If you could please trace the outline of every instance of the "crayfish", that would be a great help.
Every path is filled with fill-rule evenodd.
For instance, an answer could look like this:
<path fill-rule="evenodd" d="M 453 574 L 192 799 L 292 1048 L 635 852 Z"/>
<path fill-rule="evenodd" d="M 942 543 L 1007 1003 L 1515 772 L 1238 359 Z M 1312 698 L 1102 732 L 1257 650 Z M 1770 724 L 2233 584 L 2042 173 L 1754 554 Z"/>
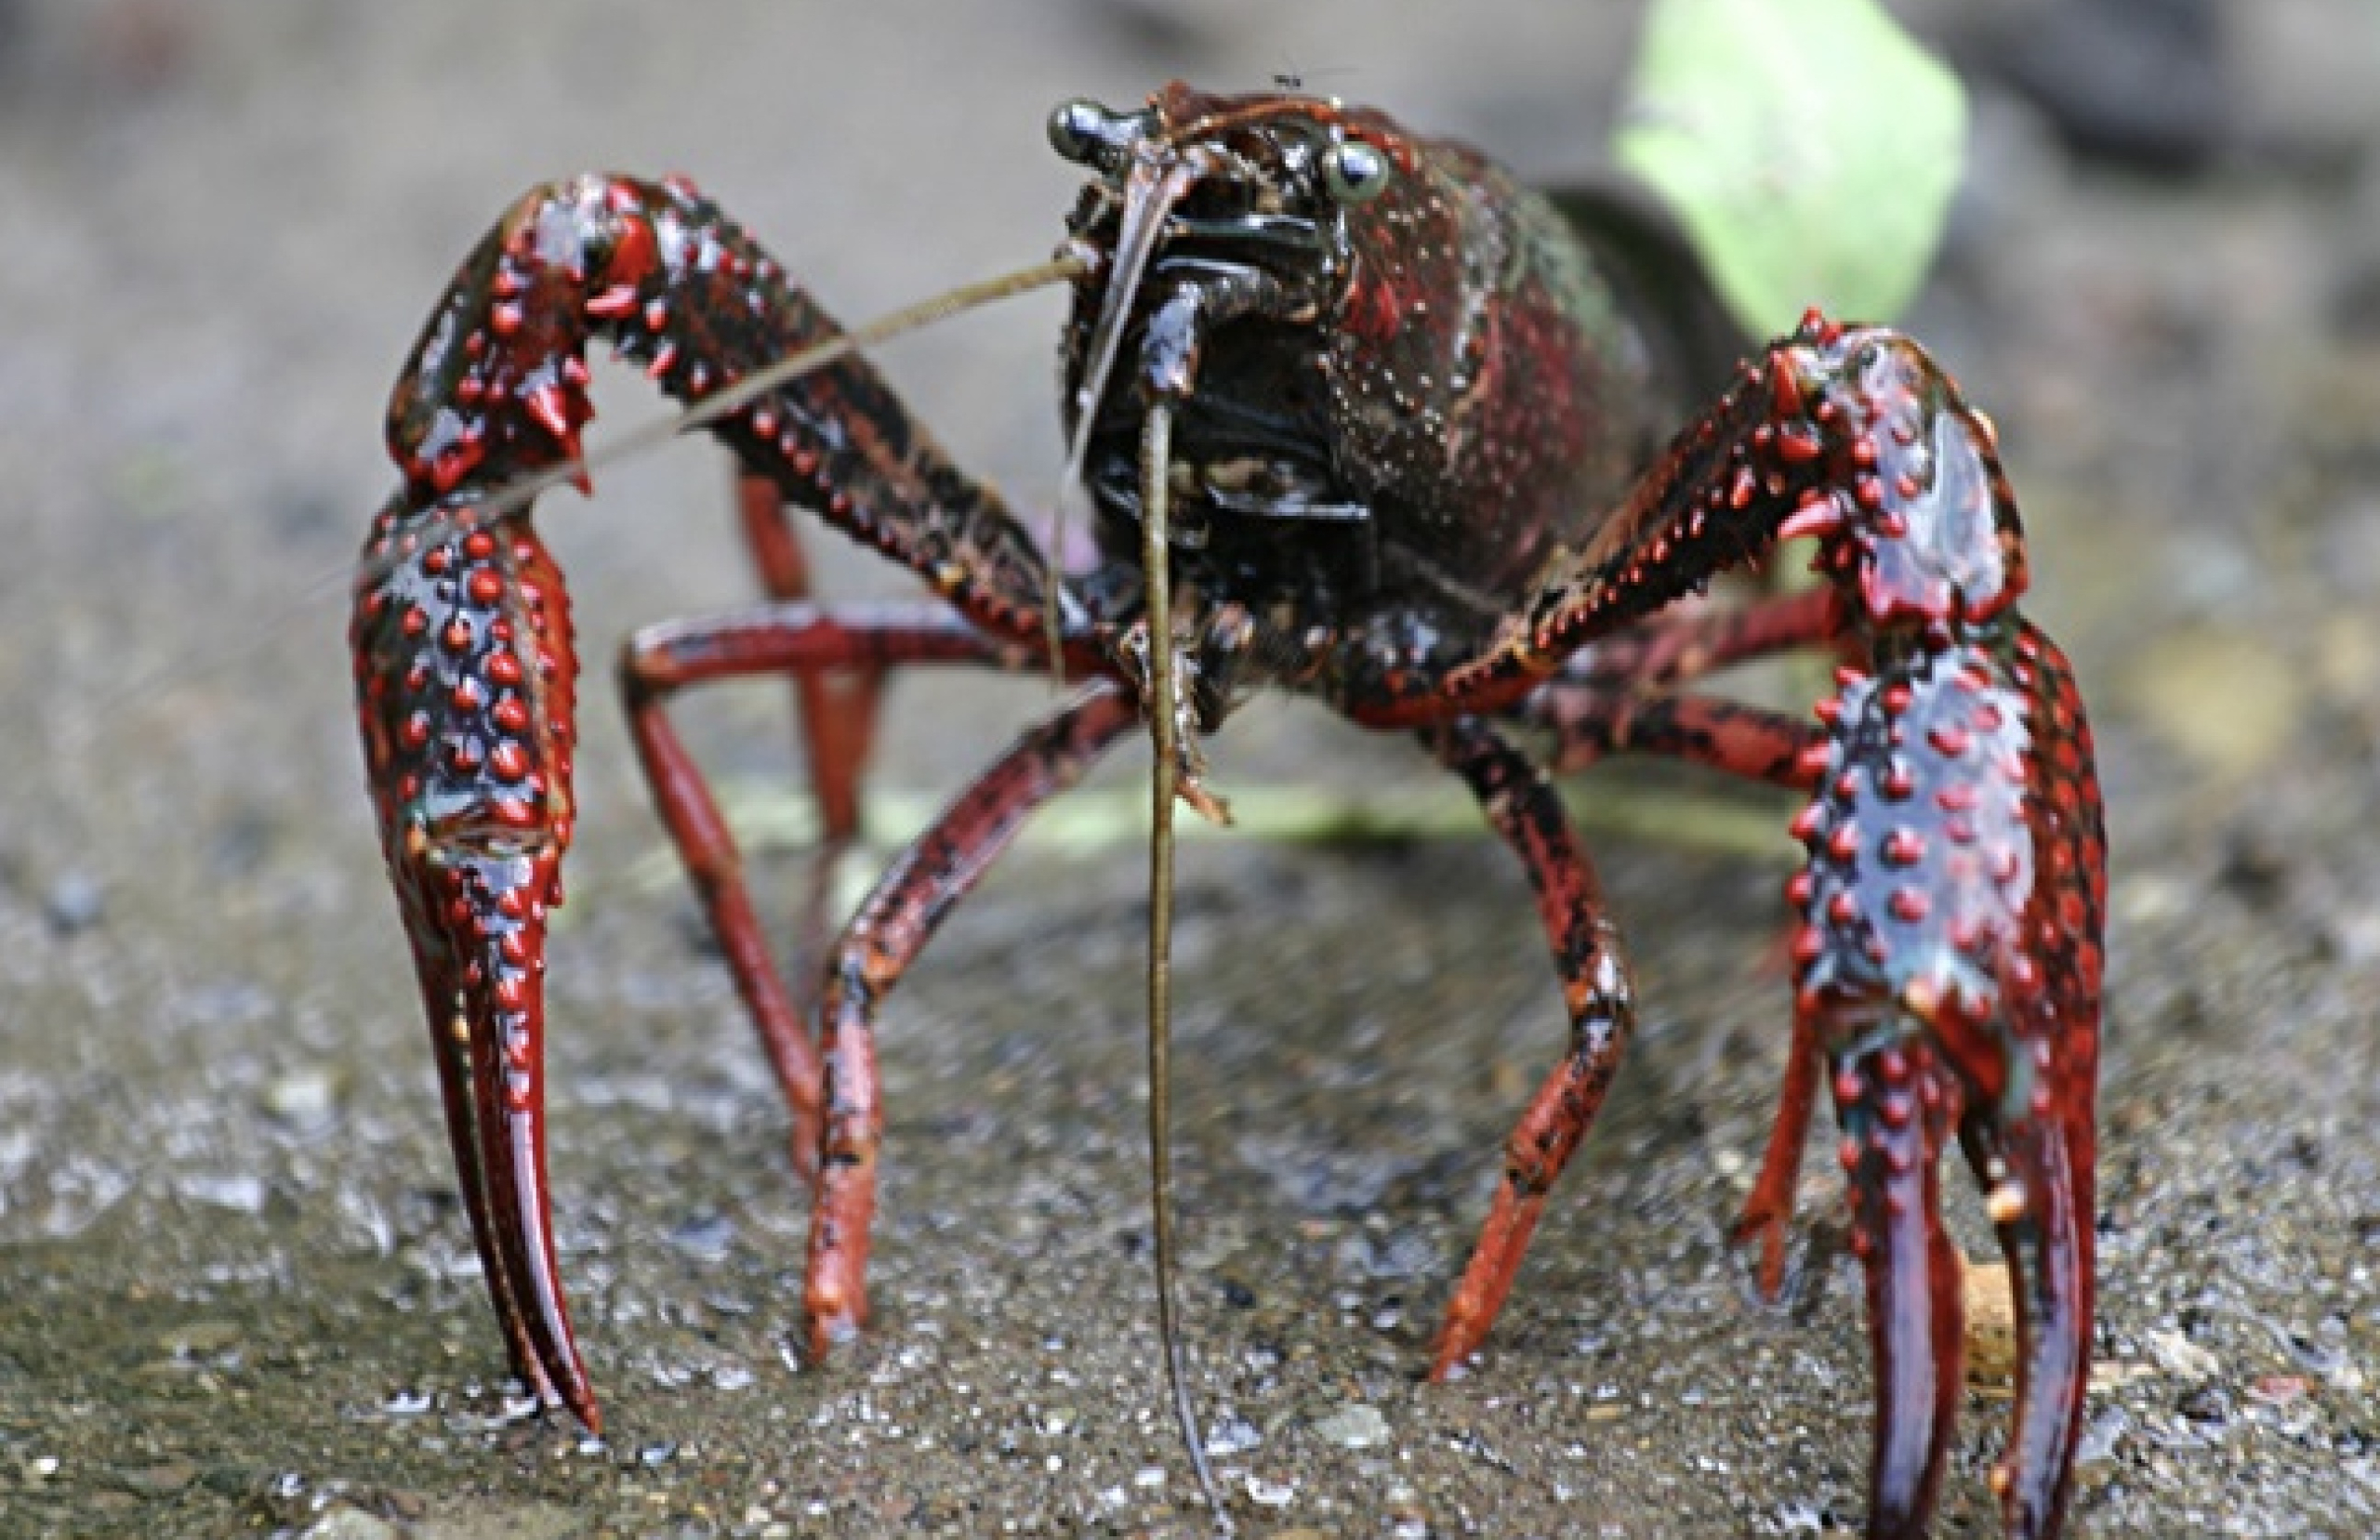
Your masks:
<path fill-rule="evenodd" d="M 2093 1313 L 2094 1125 L 2105 850 L 2088 725 L 2062 653 L 2020 614 L 2028 556 L 1990 425 L 1915 341 L 1809 315 L 1675 430 L 1661 340 L 1551 206 L 1472 150 L 1411 135 L 1382 114 L 1289 92 L 1217 98 L 1175 84 L 1132 112 L 1069 102 L 1049 121 L 1055 149 L 1091 171 L 1052 275 L 1073 284 L 1062 356 L 1071 475 L 1093 521 L 1097 560 L 1065 572 L 993 491 L 950 462 L 832 321 L 740 227 L 687 185 L 596 175 L 533 190 L 465 261 L 395 387 L 388 439 L 403 480 L 366 542 L 352 625 L 363 736 L 386 855 L 415 956 L 464 1196 L 514 1371 L 544 1404 L 600 1416 L 573 1339 L 548 1221 L 542 1066 L 544 939 L 571 833 L 575 664 L 563 586 L 516 487 L 582 477 L 587 341 L 606 337 L 734 451 L 748 538 L 771 603 L 637 633 L 619 675 L 642 767 L 788 1099 L 813 1204 L 804 1299 L 814 1352 L 860 1331 L 881 1122 L 873 1024 L 888 993 L 1031 812 L 1152 715 L 1164 784 L 1210 811 L 1197 744 L 1261 688 L 1303 693 L 1363 727 L 1407 731 L 1467 784 L 1530 880 L 1570 1020 L 1569 1041 L 1507 1140 L 1490 1214 L 1448 1308 L 1429 1372 L 1443 1378 L 1483 1345 L 1557 1177 L 1589 1131 L 1633 1030 L 1632 981 L 1593 869 L 1548 778 L 1623 751 L 1673 757 L 1805 793 L 1804 868 L 1790 881 L 1792 1033 L 1776 1131 L 1741 1224 L 1773 1291 L 1812 1104 L 1822 1083 L 1836 1105 L 1875 1361 L 1871 1533 L 1920 1533 L 1933 1509 L 1962 1388 L 1961 1259 L 1937 1217 L 1937 1161 L 1953 1133 L 1986 1191 L 2017 1303 L 2021 1345 L 2014 1428 L 1992 1480 L 2011 1534 L 2060 1530 L 2081 1424 Z M 671 697 L 716 679 L 790 675 L 829 848 L 849 841 L 882 681 L 914 665 L 1045 670 L 1079 688 L 979 775 L 879 880 L 801 991 L 779 976 L 721 815 L 670 723 Z M 789 508 L 803 508 L 921 576 L 939 598 L 863 607 L 813 601 Z M 1792 647 L 1844 658 L 1812 723 L 1697 689 L 1712 670 Z M 1676 603 L 1796 536 L 1815 541 L 1817 587 L 1723 609 Z"/>

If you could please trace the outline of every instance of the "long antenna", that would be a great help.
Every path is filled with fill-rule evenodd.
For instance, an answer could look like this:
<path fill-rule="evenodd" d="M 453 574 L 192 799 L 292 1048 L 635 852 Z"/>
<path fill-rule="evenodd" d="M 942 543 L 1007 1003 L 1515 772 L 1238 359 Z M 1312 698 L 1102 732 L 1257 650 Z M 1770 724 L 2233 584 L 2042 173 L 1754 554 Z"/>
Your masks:
<path fill-rule="evenodd" d="M 1160 1336 L 1177 1419 L 1200 1491 L 1223 1536 L 1236 1533 L 1209 1466 L 1189 1387 L 1175 1288 L 1176 1260 L 1170 1149 L 1170 1011 L 1174 842 L 1172 818 L 1176 797 L 1179 746 L 1167 525 L 1170 407 L 1163 401 L 1150 403 L 1144 418 L 1140 471 L 1143 482 L 1143 558 L 1148 633 L 1149 717 L 1153 754 L 1147 988 L 1149 1108 L 1154 1253 Z"/>

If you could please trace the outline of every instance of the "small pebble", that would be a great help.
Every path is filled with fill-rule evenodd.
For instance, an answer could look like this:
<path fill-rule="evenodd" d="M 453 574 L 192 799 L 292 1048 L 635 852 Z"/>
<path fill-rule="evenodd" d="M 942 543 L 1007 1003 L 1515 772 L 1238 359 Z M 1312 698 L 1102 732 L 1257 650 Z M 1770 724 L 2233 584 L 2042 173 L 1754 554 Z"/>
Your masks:
<path fill-rule="evenodd" d="M 1211 1425 L 1206 1438 L 1206 1452 L 1210 1457 L 1226 1458 L 1258 1447 L 1263 1443 L 1263 1434 L 1252 1422 L 1236 1415 L 1224 1415 Z"/>
<path fill-rule="evenodd" d="M 261 1213 L 266 1204 L 267 1189 L 261 1178 L 246 1176 L 219 1178 L 192 1176 L 180 1178 L 177 1183 L 177 1191 L 189 1201 L 230 1212 L 253 1215 Z"/>
<path fill-rule="evenodd" d="M 1246 1478 L 1244 1487 L 1250 1499 L 1260 1507 L 1285 1507 L 1294 1499 L 1295 1489 L 1293 1484 L 1270 1481 L 1252 1474 Z"/>
<path fill-rule="evenodd" d="M 265 1088 L 262 1099 L 264 1109 L 270 1115 L 288 1126 L 302 1130 L 319 1129 L 332 1122 L 337 1115 L 341 1092 L 337 1075 L 326 1067 L 311 1067 L 293 1071 L 272 1080 Z"/>
<path fill-rule="evenodd" d="M 104 894 L 96 878 L 85 873 L 69 873 L 60 877 L 49 889 L 45 902 L 45 915 L 53 932 L 60 937 L 75 935 L 97 925 L 104 915 Z"/>
<path fill-rule="evenodd" d="M 2177 1377 L 2194 1380 L 2213 1379 L 2221 1373 L 2221 1363 L 2216 1355 L 2194 1342 L 2182 1333 L 2169 1330 L 2151 1330 L 2145 1335 L 2151 1354 L 2162 1368 Z"/>
<path fill-rule="evenodd" d="M 736 1234 L 736 1228 L 733 1220 L 717 1214 L 700 1214 L 682 1221 L 668 1231 L 665 1239 L 674 1248 L 697 1261 L 715 1262 L 724 1258 Z"/>
<path fill-rule="evenodd" d="M 342 1507 L 333 1510 L 301 1533 L 301 1540 L 400 1540 L 402 1533 L 394 1524 L 357 1508 Z"/>
<path fill-rule="evenodd" d="M 2252 1399 L 2276 1406 L 2290 1404 L 2303 1398 L 2307 1391 L 2307 1381 L 2304 1376 L 2292 1375 L 2268 1375 L 2255 1379 L 2250 1390 Z"/>
<path fill-rule="evenodd" d="M 2078 1445 L 2074 1462 L 2079 1466 L 2092 1465 L 2109 1458 L 2130 1427 L 2129 1415 L 2121 1406 L 2106 1408 L 2087 1423 Z"/>
<path fill-rule="evenodd" d="M 2202 1386 L 2182 1397 L 2177 1407 L 2182 1415 L 2196 1423 L 2217 1425 L 2226 1423 L 2230 1419 L 2232 1405 L 2230 1394 L 2222 1386 L 2210 1384 Z"/>
<path fill-rule="evenodd" d="M 2015 1306 L 2008 1273 L 1997 1258 L 1979 1263 L 1961 1254 L 1965 1328 L 1965 1378 L 1974 1387 L 2012 1384 L 2017 1363 Z"/>
<path fill-rule="evenodd" d="M 199 1321 L 187 1323 L 161 1335 L 157 1340 L 160 1347 L 177 1356 L 199 1356 L 218 1353 L 237 1344 L 245 1334 L 236 1323 L 221 1321 Z"/>
<path fill-rule="evenodd" d="M 1342 1448 L 1357 1449 L 1376 1447 L 1388 1441 L 1391 1430 L 1382 1414 L 1375 1406 L 1348 1402 L 1315 1424 L 1315 1433 L 1325 1441 Z"/>
<path fill-rule="evenodd" d="M 155 1465 L 135 1468 L 119 1473 L 118 1481 L 124 1488 L 137 1495 L 152 1498 L 170 1496 L 182 1491 L 197 1480 L 199 1472 L 195 1466 L 186 1461 L 170 1461 Z"/>

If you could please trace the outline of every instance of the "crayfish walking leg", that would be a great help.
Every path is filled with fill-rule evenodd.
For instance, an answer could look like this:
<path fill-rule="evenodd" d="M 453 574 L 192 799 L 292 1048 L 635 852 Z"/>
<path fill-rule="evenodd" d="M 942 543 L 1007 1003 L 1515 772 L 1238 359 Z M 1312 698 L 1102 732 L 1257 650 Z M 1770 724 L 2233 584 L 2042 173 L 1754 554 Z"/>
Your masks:
<path fill-rule="evenodd" d="M 1104 681 L 1027 733 L 964 790 L 885 872 L 837 941 L 825 968 L 816 1058 L 823 1072 L 797 1129 L 796 1159 L 816 1178 L 805 1295 L 812 1350 L 822 1357 L 866 1323 L 865 1280 L 881 1125 L 874 1051 L 874 1013 L 955 903 L 970 892 L 1037 807 L 1068 787 L 1139 717 L 1133 698 Z M 996 663 L 998 651 L 979 633 L 938 610 L 777 606 L 714 619 L 648 627 L 624 650 L 621 671 L 632 728 L 661 811 L 714 924 L 747 1004 L 784 998 L 723 822 L 668 722 L 668 696 L 695 683 L 827 666 L 883 669 L 897 665 Z"/>
<path fill-rule="evenodd" d="M 879 680 L 892 666 L 997 663 L 996 651 L 984 636 L 941 606 L 911 604 L 828 610 L 790 602 L 698 621 L 668 623 L 639 631 L 621 651 L 619 678 L 629 727 L 648 784 L 715 934 L 737 991 L 773 1060 L 793 1117 L 791 1157 L 798 1171 L 814 1177 L 819 1147 L 822 1070 L 809 1030 L 816 1006 L 815 974 L 800 978 L 800 992 L 789 991 L 773 961 L 768 938 L 744 880 L 741 859 L 706 781 L 681 741 L 666 709 L 669 697 L 690 686 L 759 675 L 793 675 L 800 693 L 825 695 L 829 679 Z M 828 866 L 839 841 L 855 832 L 856 799 L 848 786 L 820 796 Z M 817 967 L 817 955 L 804 955 L 803 966 Z"/>
<path fill-rule="evenodd" d="M 860 835 L 860 783 L 869 756 L 886 669 L 880 665 L 794 668 L 796 718 L 821 827 L 797 938 L 795 1011 L 803 1020 L 814 1017 L 816 999 L 807 986 L 823 957 L 841 861 Z M 791 520 L 792 509 L 774 480 L 747 472 L 737 477 L 737 503 L 748 551 L 769 598 L 787 604 L 813 597 L 809 560 Z"/>
<path fill-rule="evenodd" d="M 1578 843 L 1557 793 L 1536 767 L 1483 724 L 1465 719 L 1425 735 L 1439 757 L 1466 780 L 1501 836 L 1524 862 L 1554 954 L 1571 1028 L 1571 1048 L 1549 1075 L 1507 1141 L 1504 1172 L 1474 1255 L 1448 1307 L 1433 1358 L 1432 1376 L 1444 1378 L 1475 1349 L 1501 1307 L 1553 1185 L 1589 1130 L 1619 1066 L 1633 1020 L 1633 989 L 1592 863 Z"/>

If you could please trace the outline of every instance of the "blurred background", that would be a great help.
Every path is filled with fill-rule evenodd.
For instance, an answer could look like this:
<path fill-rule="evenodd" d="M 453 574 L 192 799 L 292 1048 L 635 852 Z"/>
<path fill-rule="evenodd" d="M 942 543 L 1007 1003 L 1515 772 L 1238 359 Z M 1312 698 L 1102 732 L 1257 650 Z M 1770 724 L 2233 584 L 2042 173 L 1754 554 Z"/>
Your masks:
<path fill-rule="evenodd" d="M 1154 1383 L 1140 1106 L 1143 856 L 1135 836 L 1020 852 L 953 921 L 883 1019 L 889 1125 L 872 1337 L 823 1369 L 789 1356 L 805 1212 L 785 1160 L 783 1112 L 652 821 L 602 674 L 629 627 L 749 598 L 716 453 L 681 444 L 546 507 L 591 659 L 571 905 L 554 948 L 553 1119 L 563 1261 L 612 1440 L 517 1420 L 452 1182 L 416 1006 L 366 814 L 347 700 L 344 568 L 391 478 L 377 437 L 387 386 L 456 262 L 522 188 L 582 167 L 691 174 L 848 319 L 1042 256 L 1076 180 L 1043 143 L 1042 116 L 1067 95 L 1129 103 L 1171 75 L 1239 90 L 1285 75 L 1476 142 L 1548 183 L 1598 173 L 1638 7 L 1192 2 L 510 7 L 249 0 L 0 2 L 0 1533 L 336 1535 L 1202 1533 Z M 1911 0 L 1894 7 L 1963 72 L 1976 97 L 1970 175 L 1935 275 L 1908 322 L 1996 418 L 2033 540 L 2037 615 L 2075 655 L 2096 721 L 2116 852 L 2102 1142 L 2102 1337 L 2076 1529 L 2095 1534 L 2370 1533 L 2380 1496 L 2372 1375 L 2380 1372 L 2380 21 L 2366 0 Z M 1610 1111 L 1565 1182 L 1480 1371 L 1455 1388 L 1414 1383 L 1514 1114 L 1563 1041 L 1544 947 L 1507 854 L 1484 838 L 1197 844 L 1183 852 L 1177 1063 L 1189 1325 L 1237 1507 L 1258 1534 L 1745 1534 L 1854 1530 L 1865 1509 L 1867 1350 L 1832 1162 L 1813 1161 L 1792 1307 L 1757 1307 L 1723 1240 L 1765 1136 L 1787 1018 L 1772 955 L 1790 807 L 1709 781 L 1620 769 L 1589 783 L 1635 831 L 1595 840 L 1648 1012 Z M 885 362 L 959 456 L 1033 506 L 1056 483 L 1052 296 L 902 341 Z M 1434 776 L 1410 748 L 1271 702 L 1214 744 L 1217 782 L 1394 796 Z M 944 795 L 1048 703 L 1038 684 L 904 683 L 877 764 L 888 792 Z M 692 701 L 689 731 L 733 787 L 796 785 L 780 689 Z M 2005 1394 L 1971 1397 L 1943 1527 L 1993 1533 L 1984 1487 Z M 598 374 L 602 429 L 654 417 L 641 380 Z M 904 592 L 879 562 L 834 549 L 834 592 Z M 1127 752 L 1091 790 L 1130 795 L 1140 763 Z M 1716 836 L 1752 815 L 1779 831 L 1772 846 Z M 758 859 L 789 902 L 800 855 Z"/>

